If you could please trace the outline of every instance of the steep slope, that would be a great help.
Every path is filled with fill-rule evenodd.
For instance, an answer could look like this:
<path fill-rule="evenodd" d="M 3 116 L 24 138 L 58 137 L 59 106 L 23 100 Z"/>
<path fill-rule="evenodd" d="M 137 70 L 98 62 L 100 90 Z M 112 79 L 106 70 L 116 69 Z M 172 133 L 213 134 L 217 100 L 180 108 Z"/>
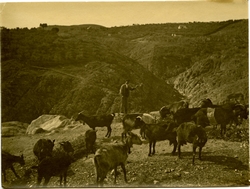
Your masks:
<path fill-rule="evenodd" d="M 140 65 L 132 60 L 109 49 L 93 40 L 92 42 L 88 41 L 88 46 L 83 44 L 87 41 L 78 44 L 78 49 L 82 45 L 88 53 L 75 63 L 73 59 L 67 58 L 64 63 L 59 61 L 60 55 L 55 59 L 51 59 L 49 64 L 45 60 L 47 56 L 53 56 L 59 51 L 69 52 L 71 49 L 64 46 L 54 53 L 44 54 L 40 52 L 41 61 L 35 61 L 31 59 L 38 56 L 33 56 L 25 62 L 14 60 L 2 61 L 2 121 L 14 120 L 28 122 L 43 114 L 61 114 L 70 117 L 83 110 L 86 114 L 96 114 L 116 112 L 120 112 L 120 101 L 119 90 L 120 86 L 128 77 L 133 85 L 143 83 L 142 87 L 132 93 L 130 99 L 130 108 L 131 112 L 144 112 L 154 110 L 158 110 L 162 105 L 181 98 L 178 92 L 166 84 Z M 66 41 L 64 45 L 71 46 L 71 42 Z M 36 54 L 38 49 L 33 49 L 32 53 Z M 81 53 L 81 51 L 76 52 Z"/>
<path fill-rule="evenodd" d="M 96 25 L 62 26 L 50 26 L 42 28 L 22 29 L 1 29 L 2 91 L 2 121 L 20 121 L 29 122 L 42 114 L 62 114 L 69 117 L 82 110 L 89 114 L 119 112 L 120 100 L 118 92 L 121 84 L 129 78 L 133 84 L 144 83 L 143 88 L 133 91 L 130 100 L 130 108 L 132 112 L 152 111 L 157 110 L 163 105 L 182 98 L 178 91 L 189 99 L 192 104 L 196 104 L 201 98 L 208 97 L 216 103 L 223 101 L 228 94 L 241 92 L 248 99 L 248 20 L 231 21 L 203 23 L 199 22 L 179 24 L 175 23 L 138 25 L 108 28 Z"/>
<path fill-rule="evenodd" d="M 248 103 L 249 93 L 248 62 L 248 26 L 247 21 L 242 21 L 228 26 L 209 35 L 209 41 L 206 42 L 205 48 L 209 50 L 210 54 L 198 59 L 197 60 L 190 69 L 179 75 L 174 82 L 175 88 L 184 95 L 191 99 L 191 103 L 195 103 L 202 98 L 209 98 L 216 103 L 222 103 L 230 93 L 242 93 L 245 98 L 245 103 Z"/>

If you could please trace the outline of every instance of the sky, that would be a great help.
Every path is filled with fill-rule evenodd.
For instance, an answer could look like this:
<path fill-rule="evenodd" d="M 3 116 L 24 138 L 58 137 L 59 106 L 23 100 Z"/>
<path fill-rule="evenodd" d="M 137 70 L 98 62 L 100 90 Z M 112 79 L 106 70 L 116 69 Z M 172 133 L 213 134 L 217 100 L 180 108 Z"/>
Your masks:
<path fill-rule="evenodd" d="M 202 22 L 219 21 L 224 21 L 232 19 L 248 19 L 248 0 L 203 0 L 189 1 L 185 0 L 181 1 L 148 1 L 128 1 L 124 2 L 114 1 L 100 1 L 96 2 L 92 1 L 79 1 L 75 0 L 74 2 L 66 1 L 59 1 L 55 0 L 52 2 L 48 1 L 44 2 L 35 1 L 35 2 L 28 1 L 24 2 L 16 1 L 6 1 L 6 3 L 0 3 L 0 11 L 1 15 L 0 20 L 0 26 L 8 28 L 20 28 L 29 27 L 27 28 L 39 27 L 40 23 L 46 23 L 49 25 L 64 25 L 97 24 L 107 27 L 120 26 L 125 26 L 135 24 L 170 23 L 179 22 L 177 23 L 182 23 L 198 21 Z"/>

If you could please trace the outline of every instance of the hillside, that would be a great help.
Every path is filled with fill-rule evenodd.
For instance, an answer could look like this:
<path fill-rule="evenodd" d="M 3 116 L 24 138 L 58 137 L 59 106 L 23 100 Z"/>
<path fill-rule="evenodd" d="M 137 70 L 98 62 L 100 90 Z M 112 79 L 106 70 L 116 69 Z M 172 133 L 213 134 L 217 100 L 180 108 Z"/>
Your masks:
<path fill-rule="evenodd" d="M 148 71 L 132 61 L 119 61 L 119 63 L 110 64 L 110 63 L 98 61 L 92 61 L 82 65 L 74 65 L 49 67 L 32 66 L 26 65 L 14 60 L 2 62 L 2 121 L 17 120 L 24 122 L 29 122 L 43 114 L 61 114 L 70 117 L 83 110 L 86 114 L 98 114 L 116 112 L 120 112 L 120 102 L 119 89 L 121 84 L 128 78 L 135 84 L 143 83 L 142 87 L 131 93 L 130 102 L 130 110 L 136 112 L 145 112 L 153 110 L 158 110 L 163 104 L 180 99 L 181 96 L 171 87 L 167 85 Z"/>
<path fill-rule="evenodd" d="M 120 46 L 119 50 L 128 56 L 134 59 L 157 76 L 165 81 L 169 84 L 173 84 L 174 88 L 189 99 L 192 105 L 196 105 L 201 98 L 210 98 L 215 103 L 220 103 L 225 100 L 228 95 L 234 93 L 242 93 L 248 100 L 248 20 L 231 20 L 223 22 L 195 23 L 171 24 L 135 26 L 120 28 L 116 28 L 118 33 L 128 37 L 124 40 L 125 48 L 120 43 L 116 46 Z M 135 30 L 137 35 L 132 35 Z M 145 32 L 141 32 L 144 26 Z"/>
<path fill-rule="evenodd" d="M 225 99 L 227 95 L 234 93 L 242 93 L 246 99 L 247 104 L 249 95 L 248 92 L 249 88 L 248 67 L 248 24 L 243 22 L 239 22 L 228 26 L 210 35 L 206 44 L 206 48 L 209 49 L 209 55 L 198 58 L 190 68 L 178 76 L 174 82 L 175 88 L 184 95 L 189 97 L 191 99 L 191 103 L 196 101 L 204 97 L 210 97 L 213 102 L 220 103 Z"/>
<path fill-rule="evenodd" d="M 248 20 L 230 20 L 223 22 L 215 22 L 203 23 L 199 22 L 178 24 L 174 23 L 137 25 L 129 26 L 106 28 L 102 26 L 94 25 L 64 26 L 51 26 L 35 28 L 20 28 L 12 29 L 2 28 L 1 32 L 2 72 L 2 121 L 15 121 L 30 122 L 43 114 L 60 114 L 70 117 L 81 111 L 92 114 L 119 112 L 120 100 L 118 92 L 121 84 L 129 78 L 134 85 L 143 83 L 143 87 L 133 92 L 130 99 L 130 112 L 145 112 L 157 110 L 164 105 L 180 99 L 184 96 L 190 100 L 191 104 L 196 104 L 201 98 L 210 97 L 214 103 L 219 103 L 232 93 L 242 93 L 248 100 Z"/>

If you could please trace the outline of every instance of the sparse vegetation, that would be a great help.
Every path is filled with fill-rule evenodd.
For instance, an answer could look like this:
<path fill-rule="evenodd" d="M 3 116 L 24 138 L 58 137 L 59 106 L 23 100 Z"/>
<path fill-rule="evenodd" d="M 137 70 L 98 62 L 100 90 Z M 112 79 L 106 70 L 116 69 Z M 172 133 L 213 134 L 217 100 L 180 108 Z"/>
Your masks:
<path fill-rule="evenodd" d="M 131 82 L 136 84 L 144 82 L 144 89 L 135 93 L 131 99 L 131 111 L 136 112 L 157 110 L 162 106 L 172 101 L 179 100 L 180 96 L 173 91 L 173 87 L 190 100 L 193 105 L 202 98 L 209 97 L 215 103 L 219 103 L 224 100 L 227 95 L 237 92 L 242 92 L 247 100 L 248 96 L 248 25 L 247 20 L 230 21 L 203 23 L 199 22 L 179 24 L 175 23 L 138 25 L 107 28 L 96 25 L 64 26 L 47 26 L 43 29 L 39 28 L 26 29 L 12 29 L 2 28 L 1 32 L 2 38 L 2 102 L 3 121 L 12 121 L 14 114 L 17 121 L 29 122 L 44 113 L 50 113 L 63 114 L 70 117 L 77 112 L 84 110 L 91 114 L 100 113 L 108 113 L 119 111 L 119 98 L 118 94 L 119 86 L 128 78 L 132 78 Z M 170 84 L 166 86 L 163 81 L 158 81 L 147 69 L 160 79 Z M 179 25 L 187 27 L 183 29 L 178 29 Z M 30 116 L 26 115 L 26 111 L 30 112 Z"/>
<path fill-rule="evenodd" d="M 240 103 L 248 104 L 249 91 L 248 70 L 248 20 L 231 20 L 223 22 L 215 22 L 203 23 L 199 22 L 185 23 L 148 24 L 107 28 L 97 25 L 61 26 L 42 25 L 37 28 L 19 28 L 13 29 L 1 28 L 1 102 L 2 122 L 6 122 L 2 130 L 6 134 L 2 136 L 2 147 L 7 149 L 12 154 L 22 151 L 26 164 L 24 170 L 15 164 L 15 169 L 22 179 L 16 179 L 14 175 L 7 173 L 11 180 L 5 183 L 4 187 L 14 187 L 18 186 L 31 187 L 35 185 L 37 173 L 28 169 L 37 163 L 32 150 L 36 141 L 41 138 L 56 139 L 56 143 L 63 141 L 70 141 L 75 151 L 75 162 L 71 164 L 67 180 L 67 187 L 88 187 L 95 186 L 95 177 L 94 166 L 92 162 L 93 154 L 86 158 L 85 140 L 83 135 L 89 126 L 74 123 L 64 128 L 59 128 L 53 132 L 45 132 L 32 135 L 24 134 L 27 126 L 31 121 L 44 114 L 61 115 L 71 118 L 77 113 L 81 111 L 90 115 L 115 113 L 120 111 L 120 103 L 119 88 L 128 77 L 133 85 L 143 83 L 142 87 L 132 92 L 129 101 L 129 112 L 143 113 L 157 111 L 165 105 L 178 101 L 182 98 L 187 98 L 191 107 L 196 107 L 201 99 L 210 98 L 214 104 L 222 104 L 231 93 L 241 93 L 244 97 Z M 202 161 L 196 160 L 196 165 L 192 167 L 191 162 L 192 145 L 182 146 L 182 153 L 183 159 L 177 159 L 177 156 L 170 156 L 172 149 L 165 140 L 157 142 L 157 148 L 154 156 L 148 158 L 148 141 L 143 141 L 142 146 L 134 146 L 126 164 L 128 185 L 124 182 L 122 176 L 118 175 L 117 182 L 119 187 L 204 187 L 249 186 L 249 122 L 245 119 L 243 125 L 228 127 L 224 140 L 220 136 L 220 128 L 215 129 L 211 126 L 206 128 L 208 140 L 202 151 Z M 112 134 L 110 138 L 102 138 L 106 133 L 106 128 L 97 127 L 96 150 L 102 144 L 120 141 L 123 130 L 120 116 L 112 125 Z M 113 187 L 113 174 L 108 174 L 103 185 Z M 58 186 L 58 178 L 54 177 L 50 182 L 49 186 Z"/>

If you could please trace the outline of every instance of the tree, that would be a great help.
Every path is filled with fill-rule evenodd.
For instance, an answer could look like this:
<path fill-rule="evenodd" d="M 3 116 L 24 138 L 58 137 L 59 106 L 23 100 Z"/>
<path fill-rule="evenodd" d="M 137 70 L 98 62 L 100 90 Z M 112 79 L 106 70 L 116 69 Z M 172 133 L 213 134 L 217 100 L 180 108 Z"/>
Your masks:
<path fill-rule="evenodd" d="M 44 28 L 48 26 L 47 23 L 40 23 L 40 27 Z"/>

